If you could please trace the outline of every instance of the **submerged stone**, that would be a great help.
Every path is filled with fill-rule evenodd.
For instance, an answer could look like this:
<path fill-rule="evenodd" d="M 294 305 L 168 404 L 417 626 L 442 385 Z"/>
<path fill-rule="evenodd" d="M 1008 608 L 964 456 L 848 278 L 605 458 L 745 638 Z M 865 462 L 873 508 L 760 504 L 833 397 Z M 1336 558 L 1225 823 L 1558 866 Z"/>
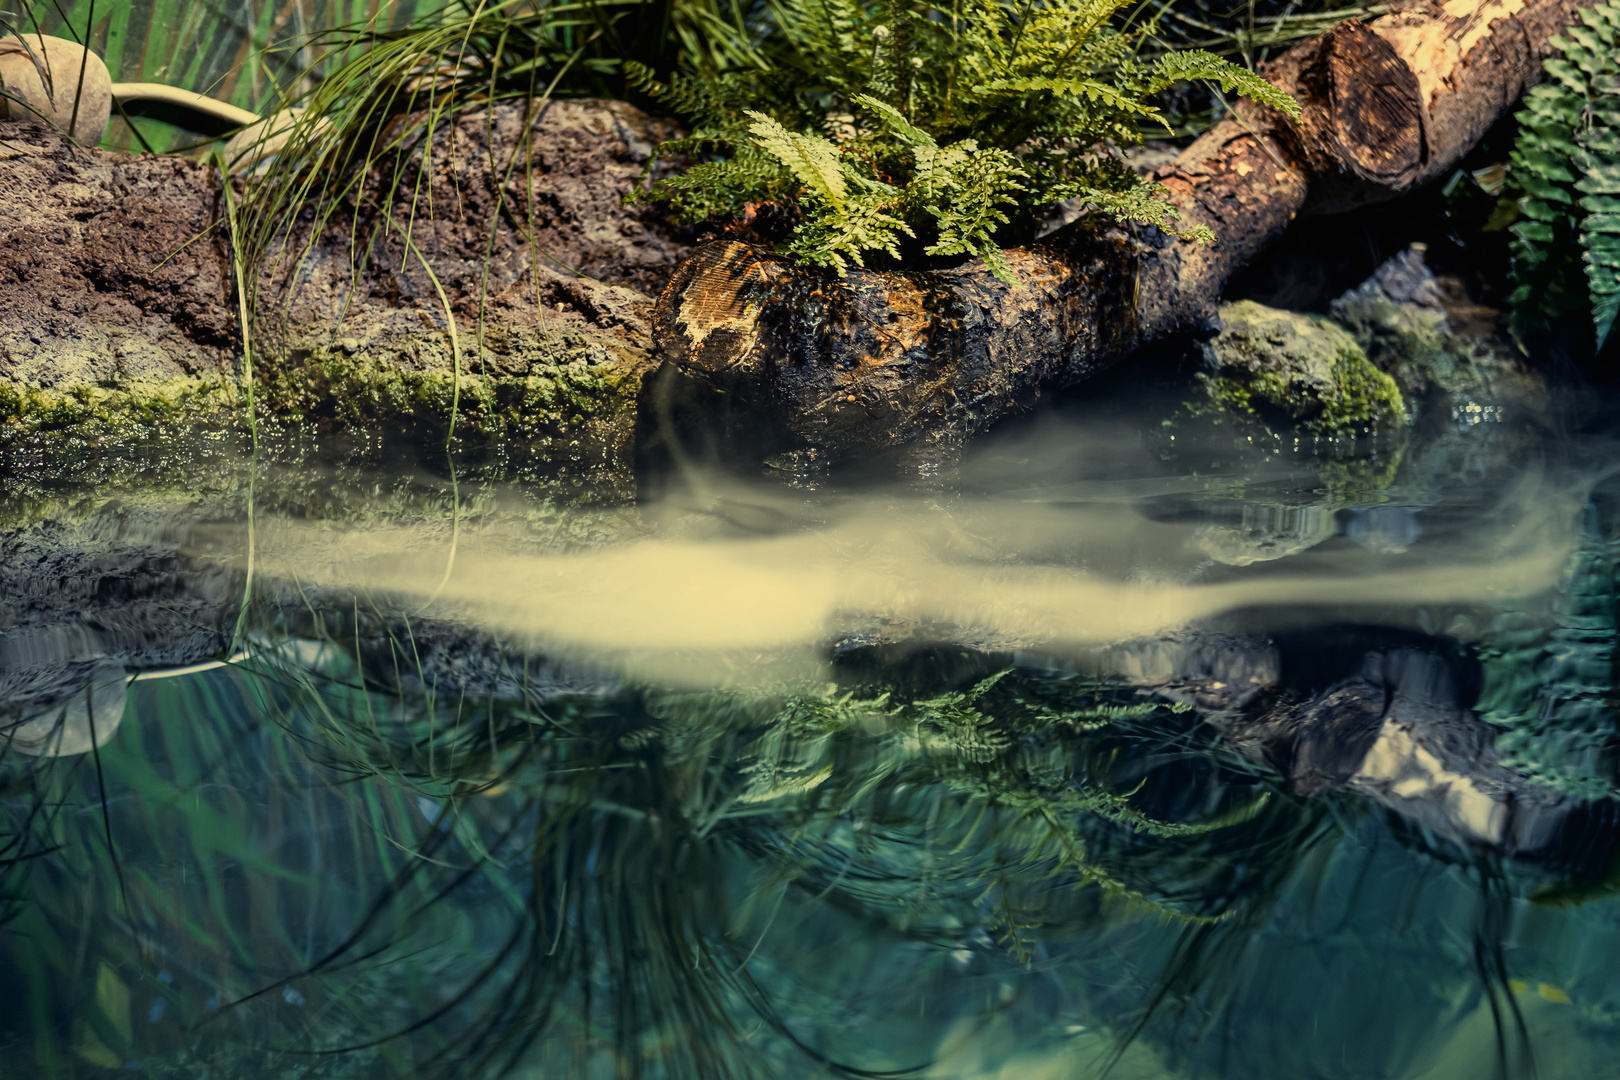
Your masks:
<path fill-rule="evenodd" d="M 1246 503 L 1241 506 L 1241 520 L 1235 523 L 1215 522 L 1199 527 L 1196 539 L 1197 547 L 1215 561 L 1229 566 L 1247 566 L 1258 562 L 1271 561 L 1296 555 L 1338 534 L 1338 523 L 1332 506 L 1320 504 L 1294 505 L 1261 505 Z"/>
<path fill-rule="evenodd" d="M 118 730 L 125 709 L 127 681 L 124 669 L 120 664 L 103 659 L 78 674 L 78 682 L 65 684 L 63 698 L 8 719 L 0 712 L 0 748 L 8 748 L 27 755 L 56 757 L 83 754 L 106 744 Z M 13 643 L 8 639 L 0 639 L 0 654 Z M 4 666 L 0 666 L 0 678 L 9 673 Z"/>

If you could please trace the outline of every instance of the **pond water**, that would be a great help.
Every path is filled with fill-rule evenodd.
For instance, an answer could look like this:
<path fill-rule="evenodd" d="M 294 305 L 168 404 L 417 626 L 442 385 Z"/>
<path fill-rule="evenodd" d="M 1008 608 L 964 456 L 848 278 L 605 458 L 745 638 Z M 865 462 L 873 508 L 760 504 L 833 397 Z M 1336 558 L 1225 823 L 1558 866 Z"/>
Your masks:
<path fill-rule="evenodd" d="M 976 443 L 957 468 L 902 484 L 876 468 L 781 480 L 685 458 L 644 482 L 635 506 L 566 501 L 554 488 L 370 452 L 287 465 L 214 454 L 116 486 L 13 485 L 0 510 L 0 721 L 13 726 L 0 763 L 0 1077 L 357 1077 L 390 1076 L 1153 1078 L 1606 1077 L 1620 1058 L 1615 688 L 1615 447 L 1602 400 L 1461 400 L 1428 409 L 1418 427 L 1339 444 L 1211 422 L 1151 393 L 1118 390 L 1047 404 Z"/>

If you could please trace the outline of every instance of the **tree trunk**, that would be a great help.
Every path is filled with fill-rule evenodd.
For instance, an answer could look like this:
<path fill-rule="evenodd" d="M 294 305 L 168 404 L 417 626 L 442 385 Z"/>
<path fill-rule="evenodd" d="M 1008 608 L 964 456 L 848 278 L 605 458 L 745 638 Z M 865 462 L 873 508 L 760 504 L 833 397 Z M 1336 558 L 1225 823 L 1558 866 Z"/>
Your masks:
<path fill-rule="evenodd" d="M 700 247 L 677 271 L 655 308 L 654 333 L 658 350 L 684 373 L 752 408 L 767 410 L 807 445 L 831 456 L 908 446 L 918 451 L 956 446 L 1044 389 L 1074 385 L 1143 345 L 1170 335 L 1214 329 L 1220 292 L 1231 273 L 1279 237 L 1299 213 L 1336 213 L 1395 197 L 1445 175 L 1539 76 L 1548 41 L 1575 15 L 1581 0 L 1451 0 L 1411 4 L 1367 24 L 1353 20 L 1290 50 L 1261 72 L 1297 98 L 1304 112 L 1301 124 L 1247 101 L 1157 174 L 1187 224 L 1208 224 L 1221 239 L 1199 246 L 1149 230 L 1067 228 L 1006 256 L 1022 286 L 1008 287 L 977 262 L 939 273 L 851 270 L 845 281 L 731 238 Z"/>

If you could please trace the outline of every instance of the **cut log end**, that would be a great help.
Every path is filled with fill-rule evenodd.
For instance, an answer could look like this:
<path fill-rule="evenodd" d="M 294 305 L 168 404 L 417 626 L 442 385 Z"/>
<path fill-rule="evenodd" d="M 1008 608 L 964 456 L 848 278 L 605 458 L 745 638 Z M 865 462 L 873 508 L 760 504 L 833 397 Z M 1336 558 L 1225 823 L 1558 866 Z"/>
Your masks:
<path fill-rule="evenodd" d="M 1403 190 L 1420 174 L 1428 158 L 1419 83 L 1409 66 L 1400 59 L 1390 44 L 1358 21 L 1352 19 L 1329 34 L 1324 56 L 1328 80 L 1327 106 L 1337 157 L 1356 177 L 1397 190 Z"/>

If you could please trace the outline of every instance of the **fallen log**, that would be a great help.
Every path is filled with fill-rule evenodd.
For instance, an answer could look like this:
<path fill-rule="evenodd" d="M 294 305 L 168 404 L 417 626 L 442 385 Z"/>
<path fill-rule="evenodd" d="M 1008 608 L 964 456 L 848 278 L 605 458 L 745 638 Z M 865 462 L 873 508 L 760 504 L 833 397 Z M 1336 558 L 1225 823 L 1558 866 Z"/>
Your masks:
<path fill-rule="evenodd" d="M 764 411 L 820 456 L 834 457 L 903 447 L 923 460 L 952 449 L 1045 389 L 1074 385 L 1156 339 L 1217 328 L 1216 305 L 1228 276 L 1279 237 L 1298 214 L 1340 212 L 1390 199 L 1446 175 L 1539 76 L 1548 41 L 1572 19 L 1582 0 L 1450 0 L 1412 3 L 1367 24 L 1351 20 L 1290 50 L 1261 72 L 1302 104 L 1302 122 L 1247 101 L 1156 174 L 1187 224 L 1208 224 L 1221 239 L 1199 246 L 1151 230 L 1073 225 L 1006 256 L 1021 285 L 1007 286 L 978 261 L 945 271 L 913 272 L 852 269 L 845 280 L 732 237 L 701 245 L 678 269 L 654 309 L 654 340 L 664 362 L 747 408 Z"/>

